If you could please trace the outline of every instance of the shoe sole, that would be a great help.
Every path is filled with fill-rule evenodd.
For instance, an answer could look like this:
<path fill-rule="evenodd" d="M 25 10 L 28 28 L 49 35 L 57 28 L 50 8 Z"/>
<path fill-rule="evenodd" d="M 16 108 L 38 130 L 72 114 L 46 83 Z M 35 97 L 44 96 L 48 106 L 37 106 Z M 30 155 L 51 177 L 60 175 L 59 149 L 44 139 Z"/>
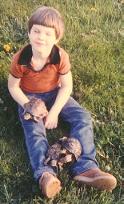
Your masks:
<path fill-rule="evenodd" d="M 104 190 L 111 191 L 116 187 L 117 182 L 115 178 L 116 177 L 110 176 L 112 177 L 108 176 L 101 176 L 94 178 L 89 178 L 85 176 L 86 177 L 82 176 L 75 176 L 74 179 L 75 180 L 79 182 L 80 183 L 82 183 L 96 188 L 100 190 Z"/>
<path fill-rule="evenodd" d="M 45 192 L 44 193 L 48 198 L 52 198 L 56 196 L 58 193 L 59 195 L 59 191 L 60 192 L 62 187 L 61 186 L 58 182 L 51 182 L 53 183 L 49 184 Z"/>
<path fill-rule="evenodd" d="M 43 180 L 41 189 L 43 194 L 44 195 L 48 198 L 52 198 L 56 196 L 61 190 L 62 189 L 61 184 L 61 182 L 57 179 L 55 179 L 54 177 L 50 180 L 52 181 L 48 180 L 46 183 L 45 180 Z"/>

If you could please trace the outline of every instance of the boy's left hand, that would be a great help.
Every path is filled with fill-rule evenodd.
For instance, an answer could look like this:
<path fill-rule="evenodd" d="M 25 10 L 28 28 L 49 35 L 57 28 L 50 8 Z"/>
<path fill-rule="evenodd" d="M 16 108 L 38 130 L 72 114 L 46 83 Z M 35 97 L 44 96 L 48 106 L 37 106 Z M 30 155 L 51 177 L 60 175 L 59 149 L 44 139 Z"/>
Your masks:
<path fill-rule="evenodd" d="M 45 119 L 45 127 L 48 129 L 52 129 L 57 127 L 58 121 L 58 114 L 54 112 L 56 111 L 54 111 L 50 110 L 46 118 Z"/>

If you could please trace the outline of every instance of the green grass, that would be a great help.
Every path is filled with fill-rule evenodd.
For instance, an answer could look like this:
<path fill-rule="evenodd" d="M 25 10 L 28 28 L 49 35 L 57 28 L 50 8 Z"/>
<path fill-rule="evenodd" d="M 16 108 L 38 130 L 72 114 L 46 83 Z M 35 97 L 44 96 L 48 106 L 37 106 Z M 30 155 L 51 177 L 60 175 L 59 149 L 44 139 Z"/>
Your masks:
<path fill-rule="evenodd" d="M 56 0 L 8 0 L 4 1 L 0 0 L 0 204 L 90 204 L 120 204 L 124 203 L 122 168 L 123 156 L 123 143 L 124 145 L 122 126 L 122 90 L 124 59 L 124 26 L 123 22 L 124 2 L 123 0 L 64 0 L 60 1 Z M 14 53 L 21 47 L 28 42 L 27 33 L 27 27 L 26 23 L 29 16 L 33 10 L 43 4 L 52 6 L 60 10 L 64 17 L 66 26 L 65 36 L 60 43 L 69 53 L 72 66 L 72 70 L 74 83 L 74 88 L 73 95 L 83 107 L 84 106 L 91 111 L 93 119 L 95 136 L 95 142 L 97 150 L 97 158 L 102 169 L 109 170 L 115 175 L 118 181 L 117 187 L 112 193 L 102 192 L 85 186 L 79 187 L 75 182 L 70 180 L 67 173 L 67 169 L 60 173 L 60 177 L 63 182 L 63 189 L 58 197 L 52 200 L 48 200 L 41 195 L 38 185 L 34 182 L 25 146 L 23 134 L 20 124 L 18 120 L 16 103 L 12 99 L 9 94 L 7 88 L 7 80 L 11 58 Z M 60 126 L 58 130 L 52 130 L 48 132 L 48 137 L 51 144 L 59 136 L 64 135 L 64 127 Z M 7 43 L 11 43 L 9 52 L 5 52 L 4 47 Z"/>

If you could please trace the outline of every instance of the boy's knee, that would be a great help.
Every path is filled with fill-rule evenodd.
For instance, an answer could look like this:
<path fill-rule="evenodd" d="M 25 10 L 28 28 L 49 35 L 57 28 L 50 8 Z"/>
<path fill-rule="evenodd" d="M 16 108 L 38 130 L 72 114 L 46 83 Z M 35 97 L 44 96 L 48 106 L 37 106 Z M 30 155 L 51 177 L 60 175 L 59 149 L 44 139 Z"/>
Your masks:
<path fill-rule="evenodd" d="M 85 109 L 81 108 L 81 117 L 85 118 L 87 120 L 91 120 L 91 113 Z"/>

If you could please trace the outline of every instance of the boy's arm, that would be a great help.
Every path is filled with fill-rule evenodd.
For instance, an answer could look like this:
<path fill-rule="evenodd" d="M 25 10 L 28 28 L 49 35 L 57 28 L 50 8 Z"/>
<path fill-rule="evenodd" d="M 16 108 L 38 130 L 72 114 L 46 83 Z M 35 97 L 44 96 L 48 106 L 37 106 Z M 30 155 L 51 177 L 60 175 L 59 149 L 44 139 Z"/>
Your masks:
<path fill-rule="evenodd" d="M 72 92 L 72 86 L 73 88 L 72 81 L 72 75 L 70 70 L 68 73 L 64 75 L 60 75 L 61 87 L 59 91 L 54 104 L 51 109 L 51 110 L 57 112 L 55 113 L 59 114 L 61 110 L 66 103 L 70 96 Z"/>
<path fill-rule="evenodd" d="M 10 74 L 9 73 L 8 84 L 8 88 L 11 95 L 14 100 L 23 107 L 25 103 L 29 102 L 29 99 L 27 97 L 20 88 L 19 83 L 20 85 L 20 79 L 14 77 Z"/>
<path fill-rule="evenodd" d="M 45 123 L 45 127 L 48 129 L 52 129 L 57 127 L 58 120 L 58 116 L 61 110 L 68 100 L 71 94 L 72 90 L 72 77 L 71 72 L 70 70 L 67 74 L 63 75 L 60 76 L 61 84 L 61 88 L 60 88 L 55 101 L 46 118 Z"/>

